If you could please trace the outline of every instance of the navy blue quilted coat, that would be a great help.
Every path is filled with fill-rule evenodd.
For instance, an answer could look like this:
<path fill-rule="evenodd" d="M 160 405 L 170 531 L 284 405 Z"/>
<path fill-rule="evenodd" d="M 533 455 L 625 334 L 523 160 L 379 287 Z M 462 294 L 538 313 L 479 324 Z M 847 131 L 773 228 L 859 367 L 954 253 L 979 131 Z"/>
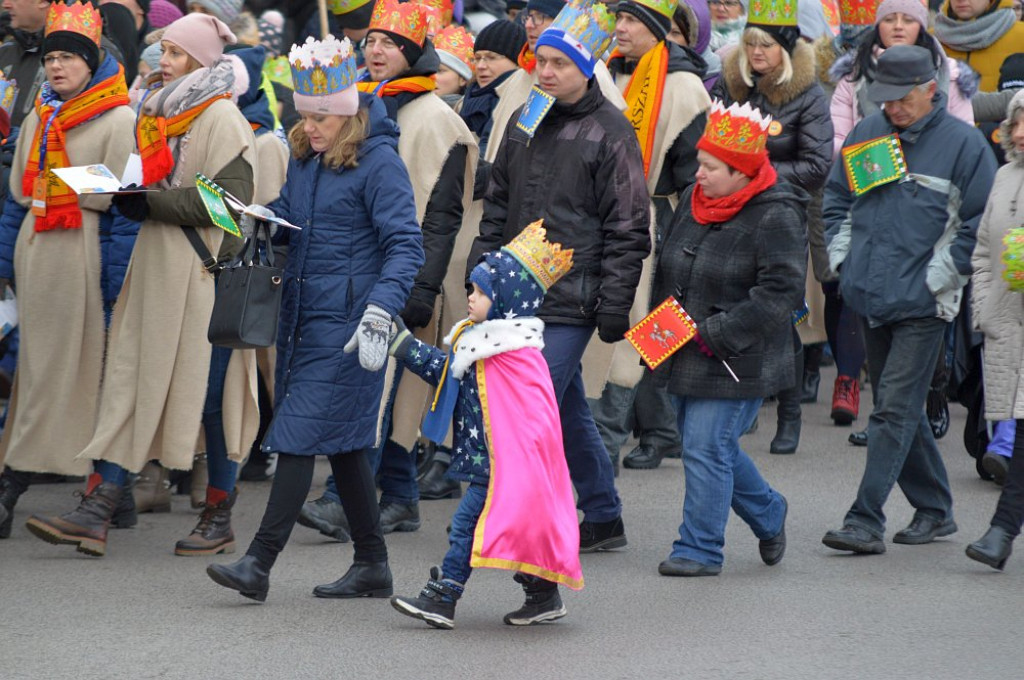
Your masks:
<path fill-rule="evenodd" d="M 361 95 L 361 105 L 370 109 L 369 134 L 361 148 L 358 168 L 331 170 L 314 157 L 290 161 L 281 197 L 268 207 L 303 230 L 280 229 L 283 242 L 289 244 L 279 328 L 274 418 L 263 441 L 263 450 L 306 455 L 342 453 L 374 446 L 377 419 L 386 371 L 366 372 L 359 363 L 358 353 L 344 354 L 342 348 L 354 333 L 367 305 L 373 303 L 395 317 L 403 308 L 424 257 L 410 180 L 397 151 L 398 130 L 377 98 Z"/>

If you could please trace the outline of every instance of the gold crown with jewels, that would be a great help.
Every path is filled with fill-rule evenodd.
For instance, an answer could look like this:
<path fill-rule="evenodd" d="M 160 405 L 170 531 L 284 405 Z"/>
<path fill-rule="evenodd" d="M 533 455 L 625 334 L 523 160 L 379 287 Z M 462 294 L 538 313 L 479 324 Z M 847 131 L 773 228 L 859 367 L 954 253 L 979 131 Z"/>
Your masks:
<path fill-rule="evenodd" d="M 538 220 L 528 225 L 524 230 L 502 249 L 514 257 L 536 280 L 545 292 L 572 269 L 574 249 L 562 249 L 561 245 L 546 240 L 546 231 L 543 227 L 543 220 Z"/>

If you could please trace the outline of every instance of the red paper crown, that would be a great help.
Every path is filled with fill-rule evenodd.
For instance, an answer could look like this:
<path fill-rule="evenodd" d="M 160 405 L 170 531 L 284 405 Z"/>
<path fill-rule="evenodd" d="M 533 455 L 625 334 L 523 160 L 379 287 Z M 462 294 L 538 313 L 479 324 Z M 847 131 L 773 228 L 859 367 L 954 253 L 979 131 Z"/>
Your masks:
<path fill-rule="evenodd" d="M 428 8 L 435 10 L 440 16 L 442 23 L 442 28 L 451 25 L 453 18 L 453 5 L 452 0 L 418 0 L 418 3 Z"/>
<path fill-rule="evenodd" d="M 421 5 L 411 2 L 399 3 L 395 0 L 378 0 L 374 7 L 369 26 L 369 31 L 379 30 L 399 35 L 421 46 L 424 45 L 427 34 L 427 20 L 426 13 Z"/>
<path fill-rule="evenodd" d="M 77 2 L 66 6 L 63 2 L 55 2 L 50 5 L 47 15 L 44 32 L 44 38 L 54 32 L 65 31 L 76 33 L 84 36 L 99 46 L 101 42 L 102 22 L 100 12 L 90 4 Z"/>
<path fill-rule="evenodd" d="M 448 26 L 436 34 L 433 39 L 434 45 L 437 50 L 450 54 L 464 63 L 472 69 L 474 65 L 474 48 L 472 35 L 460 26 Z"/>
<path fill-rule="evenodd" d="M 721 102 L 716 100 L 708 111 L 708 118 L 704 134 L 704 139 L 716 146 L 736 154 L 751 155 L 759 155 L 765 153 L 769 126 L 771 118 L 761 116 L 759 111 L 746 103 L 742 105 L 733 104 L 727 108 Z"/>
<path fill-rule="evenodd" d="M 840 20 L 842 24 L 861 26 L 870 25 L 874 23 L 877 8 L 881 0 L 840 0 Z"/>

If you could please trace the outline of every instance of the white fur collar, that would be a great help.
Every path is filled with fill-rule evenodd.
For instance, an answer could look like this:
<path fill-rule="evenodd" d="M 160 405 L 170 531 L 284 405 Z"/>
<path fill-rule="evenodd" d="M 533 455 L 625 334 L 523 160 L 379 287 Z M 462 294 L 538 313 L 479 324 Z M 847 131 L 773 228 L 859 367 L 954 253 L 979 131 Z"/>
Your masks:
<path fill-rule="evenodd" d="M 459 338 L 449 370 L 454 378 L 459 380 L 477 360 L 485 359 L 506 352 L 529 347 L 540 349 L 544 347 L 543 338 L 544 322 L 535 316 L 515 319 L 502 319 L 490 320 L 471 326 Z M 445 345 L 450 345 L 455 331 L 464 323 L 460 321 L 444 339 Z"/>

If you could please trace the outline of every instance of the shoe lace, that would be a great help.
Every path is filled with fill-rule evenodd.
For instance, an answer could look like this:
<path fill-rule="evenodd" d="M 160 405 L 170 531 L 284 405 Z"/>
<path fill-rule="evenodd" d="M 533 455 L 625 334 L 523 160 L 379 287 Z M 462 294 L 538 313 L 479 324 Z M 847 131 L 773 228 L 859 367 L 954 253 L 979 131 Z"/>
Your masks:
<path fill-rule="evenodd" d="M 852 378 L 841 378 L 835 388 L 837 401 L 852 401 L 855 382 Z"/>

